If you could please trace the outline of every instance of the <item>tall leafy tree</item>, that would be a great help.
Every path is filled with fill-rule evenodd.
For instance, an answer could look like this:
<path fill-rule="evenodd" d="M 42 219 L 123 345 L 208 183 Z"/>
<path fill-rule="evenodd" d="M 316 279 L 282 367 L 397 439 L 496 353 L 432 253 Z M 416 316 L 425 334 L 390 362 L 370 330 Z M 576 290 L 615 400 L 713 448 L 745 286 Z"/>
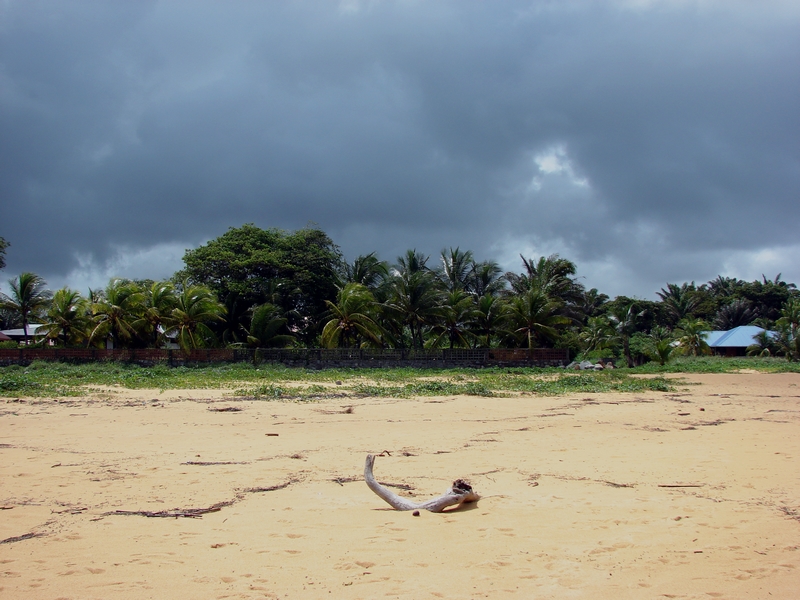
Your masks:
<path fill-rule="evenodd" d="M 24 272 L 14 279 L 9 280 L 11 295 L 0 294 L 0 306 L 18 317 L 22 325 L 25 345 L 28 344 L 29 334 L 29 325 L 33 317 L 37 323 L 41 321 L 52 297 L 52 293 L 46 289 L 46 283 L 44 279 L 34 273 Z"/>
<path fill-rule="evenodd" d="M 294 330 L 302 331 L 307 341 L 314 337 L 317 320 L 326 309 L 325 301 L 335 299 L 341 258 L 339 250 L 323 231 L 311 227 L 290 233 L 277 229 L 260 229 L 251 223 L 238 228 L 231 228 L 223 235 L 196 249 L 187 251 L 184 256 L 185 269 L 175 275 L 178 281 L 185 279 L 191 284 L 206 285 L 225 303 L 231 294 L 237 294 L 237 302 L 247 308 L 267 303 L 275 303 L 269 296 L 270 287 L 274 281 L 288 282 L 288 291 L 281 295 L 280 303 Z"/>
<path fill-rule="evenodd" d="M 79 292 L 65 287 L 56 291 L 53 295 L 44 319 L 46 325 L 40 330 L 48 339 L 60 340 L 63 346 L 73 346 L 80 345 L 88 338 L 91 321 L 88 315 L 89 305 Z"/>
<path fill-rule="evenodd" d="M 759 316 L 773 322 L 780 318 L 782 308 L 789 299 L 798 296 L 796 284 L 784 282 L 779 274 L 771 280 L 762 275 L 762 280 L 750 282 L 743 284 L 737 293 L 737 297 L 749 300 L 753 305 Z"/>

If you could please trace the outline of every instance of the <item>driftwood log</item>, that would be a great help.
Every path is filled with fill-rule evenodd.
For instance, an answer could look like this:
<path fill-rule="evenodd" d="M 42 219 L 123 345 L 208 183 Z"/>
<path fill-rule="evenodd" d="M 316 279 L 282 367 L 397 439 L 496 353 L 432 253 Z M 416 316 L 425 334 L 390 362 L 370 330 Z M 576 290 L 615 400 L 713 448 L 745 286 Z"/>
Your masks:
<path fill-rule="evenodd" d="M 407 511 L 424 509 L 436 513 L 440 512 L 449 507 L 457 507 L 465 503 L 476 502 L 480 497 L 472 488 L 469 483 L 461 479 L 454 481 L 452 486 L 443 495 L 421 503 L 413 502 L 394 493 L 383 486 L 376 480 L 373 474 L 373 468 L 375 459 L 375 455 L 367 455 L 364 473 L 365 481 L 371 490 L 396 510 Z"/>

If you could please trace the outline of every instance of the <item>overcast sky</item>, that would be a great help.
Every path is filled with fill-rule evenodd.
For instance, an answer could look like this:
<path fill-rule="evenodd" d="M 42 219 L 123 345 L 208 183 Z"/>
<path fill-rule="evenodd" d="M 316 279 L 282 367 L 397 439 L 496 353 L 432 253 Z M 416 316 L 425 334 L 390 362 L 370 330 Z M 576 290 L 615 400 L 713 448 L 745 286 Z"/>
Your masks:
<path fill-rule="evenodd" d="M 800 284 L 800 3 L 795 0 L 467 1 L 159 1 L 1 0 L 0 5 L 0 236 L 11 242 L 2 281 L 29 270 L 44 276 L 52 286 L 101 287 L 113 276 L 165 278 L 181 267 L 183 252 L 244 223 L 292 230 L 312 222 L 327 232 L 348 258 L 374 251 L 391 262 L 408 247 L 437 256 L 442 247 L 457 246 L 520 272 L 520 253 L 530 257 L 557 253 L 575 262 L 583 283 L 607 293 L 652 298 L 666 282 L 707 281 L 719 274 L 752 280 L 764 274 Z"/>

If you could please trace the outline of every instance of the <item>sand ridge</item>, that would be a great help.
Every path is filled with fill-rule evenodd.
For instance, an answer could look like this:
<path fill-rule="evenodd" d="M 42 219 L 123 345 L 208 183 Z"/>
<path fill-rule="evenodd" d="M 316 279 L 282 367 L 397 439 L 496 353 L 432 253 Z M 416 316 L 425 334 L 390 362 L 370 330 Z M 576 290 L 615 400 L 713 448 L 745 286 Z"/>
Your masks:
<path fill-rule="evenodd" d="M 684 375 L 677 392 L 498 398 L 455 396 L 403 399 L 339 398 L 303 403 L 235 400 L 219 390 L 112 390 L 70 399 L 12 399 L 0 403 L 0 538 L 0 585 L 0 596 L 11 598 L 514 598 L 796 598 L 800 581 L 800 375 L 796 374 Z M 376 478 L 419 502 L 442 493 L 455 478 L 466 477 L 483 497 L 479 503 L 445 514 L 395 512 L 367 489 L 362 477 L 365 455 L 386 451 L 375 463 Z M 166 518 L 142 515 L 177 510 L 187 516 Z M 191 518 L 190 509 L 217 509 Z"/>

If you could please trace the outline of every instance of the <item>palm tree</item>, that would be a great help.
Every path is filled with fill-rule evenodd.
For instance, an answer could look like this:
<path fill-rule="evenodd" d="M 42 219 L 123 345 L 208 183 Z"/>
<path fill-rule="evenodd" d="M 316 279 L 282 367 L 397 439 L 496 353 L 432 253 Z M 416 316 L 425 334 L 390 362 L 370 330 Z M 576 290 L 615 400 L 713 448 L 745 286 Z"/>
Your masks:
<path fill-rule="evenodd" d="M 414 273 L 419 272 L 427 272 L 431 270 L 426 266 L 429 257 L 420 252 L 415 249 L 410 249 L 402 256 L 398 257 L 397 263 L 392 270 L 392 275 L 405 276 L 409 276 Z"/>
<path fill-rule="evenodd" d="M 546 257 L 541 257 L 535 262 L 520 255 L 526 273 L 521 275 L 507 273 L 506 278 L 510 281 L 513 291 L 518 294 L 523 294 L 529 290 L 534 289 L 541 291 L 548 297 L 561 303 L 576 302 L 580 300 L 584 288 L 575 281 L 574 277 L 577 271 L 576 265 L 570 261 L 562 258 L 557 253 Z"/>
<path fill-rule="evenodd" d="M 114 278 L 109 283 L 101 297 L 91 307 L 94 325 L 89 337 L 89 344 L 110 337 L 115 348 L 122 343 L 132 341 L 137 333 L 134 324 L 143 312 L 143 303 L 144 297 L 136 285 L 129 280 Z"/>
<path fill-rule="evenodd" d="M 791 333 L 796 335 L 800 330 L 800 299 L 796 298 L 792 298 L 785 303 L 782 309 L 780 318 L 778 319 L 777 324 L 780 327 L 788 327 Z"/>
<path fill-rule="evenodd" d="M 509 327 L 516 336 L 527 340 L 527 348 L 534 349 L 534 343 L 553 339 L 558 335 L 558 326 L 570 324 L 570 319 L 560 314 L 562 304 L 548 297 L 542 290 L 532 289 L 523 294 L 511 298 L 507 315 L 507 320 Z"/>
<path fill-rule="evenodd" d="M 443 315 L 442 302 L 442 295 L 437 281 L 432 272 L 423 267 L 413 270 L 407 268 L 403 270 L 395 269 L 395 274 L 390 283 L 390 299 L 384 306 L 385 316 L 396 321 L 402 327 L 407 326 L 411 337 L 411 345 L 416 348 L 422 348 L 424 344 L 424 328 L 433 324 Z"/>
<path fill-rule="evenodd" d="M 777 336 L 774 341 L 775 345 L 781 350 L 788 360 L 793 361 L 800 360 L 800 299 L 796 298 L 792 298 L 785 303 L 782 309 L 781 316 L 776 323 L 777 331 Z"/>
<path fill-rule="evenodd" d="M 76 345 L 89 335 L 88 329 L 91 322 L 87 314 L 89 305 L 79 292 L 65 287 L 56 291 L 45 316 L 45 326 L 38 331 L 50 339 L 60 339 L 64 346 Z"/>
<path fill-rule="evenodd" d="M 583 319 L 587 319 L 598 316 L 603 310 L 604 305 L 609 301 L 609 296 L 598 291 L 596 287 L 583 292 L 582 296 L 578 301 L 576 307 Z"/>
<path fill-rule="evenodd" d="M 323 328 L 321 339 L 323 346 L 327 348 L 361 346 L 364 341 L 370 342 L 377 346 L 381 346 L 381 332 L 380 328 L 373 318 L 376 308 L 376 304 L 372 294 L 365 286 L 358 283 L 349 283 L 337 293 L 337 302 L 325 301 L 329 309 L 330 318 Z"/>
<path fill-rule="evenodd" d="M 769 331 L 765 330 L 758 333 L 753 336 L 754 343 L 747 347 L 746 351 L 747 355 L 752 356 L 767 357 L 772 355 L 775 348 L 775 343 Z"/>
<path fill-rule="evenodd" d="M 173 330 L 177 333 L 178 344 L 185 351 L 208 345 L 215 337 L 213 332 L 207 324 L 222 321 L 225 313 L 225 307 L 219 302 L 208 287 L 200 285 L 191 285 L 185 280 L 178 295 L 176 306 L 172 311 Z"/>
<path fill-rule="evenodd" d="M 604 316 L 590 317 L 587 324 L 580 333 L 578 337 L 584 346 L 584 351 L 588 352 L 605 349 L 612 345 L 615 332 L 608 318 Z"/>
<path fill-rule="evenodd" d="M 678 324 L 679 326 L 676 332 L 682 353 L 686 355 L 699 356 L 710 352 L 709 346 L 705 338 L 710 328 L 709 324 L 701 319 L 695 318 L 685 318 Z"/>
<path fill-rule="evenodd" d="M 442 305 L 442 316 L 439 322 L 432 327 L 432 331 L 435 337 L 431 341 L 431 347 L 438 347 L 447 341 L 451 350 L 456 346 L 469 348 L 472 335 L 469 329 L 470 324 L 476 316 L 476 308 L 474 298 L 462 290 L 457 290 L 448 293 Z"/>
<path fill-rule="evenodd" d="M 630 369 L 634 366 L 634 362 L 630 348 L 630 338 L 636 332 L 638 320 L 645 315 L 645 311 L 637 311 L 635 302 L 627 306 L 619 305 L 610 312 L 608 316 L 609 321 L 615 332 L 615 338 L 621 342 L 623 349 L 623 354 Z"/>
<path fill-rule="evenodd" d="M 659 339 L 653 341 L 653 356 L 658 360 L 660 365 L 665 365 L 669 360 L 671 355 L 675 348 L 673 339 Z"/>
<path fill-rule="evenodd" d="M 465 290 L 477 298 L 485 296 L 495 296 L 501 293 L 505 288 L 507 282 L 499 265 L 493 261 L 486 261 L 478 263 L 473 262 L 466 281 Z"/>
<path fill-rule="evenodd" d="M 454 249 L 450 246 L 449 250 L 442 250 L 440 255 L 441 265 L 437 273 L 445 288 L 450 292 L 462 291 L 466 288 L 471 268 L 474 263 L 473 259 L 473 255 L 471 251 L 462 252 L 459 247 Z"/>
<path fill-rule="evenodd" d="M 713 321 L 714 329 L 726 331 L 739 326 L 751 324 L 758 316 L 757 312 L 750 301 L 745 299 L 735 299 L 730 303 L 720 308 L 717 312 Z"/>
<path fill-rule="evenodd" d="M 676 284 L 668 283 L 666 289 L 662 288 L 657 294 L 661 299 L 661 301 L 667 313 L 670 317 L 670 326 L 673 326 L 680 321 L 688 317 L 692 316 L 693 312 L 699 305 L 699 299 L 696 294 L 697 289 L 693 281 L 691 284 L 683 283 L 680 287 Z"/>
<path fill-rule="evenodd" d="M 37 275 L 29 272 L 24 272 L 15 279 L 9 280 L 11 295 L 0 294 L 0 306 L 18 316 L 22 324 L 25 345 L 28 345 L 28 327 L 31 317 L 38 319 L 42 318 L 52 296 L 51 292 L 46 289 L 46 281 Z"/>
<path fill-rule="evenodd" d="M 247 334 L 247 342 L 251 347 L 266 348 L 287 347 L 295 342 L 295 337 L 288 333 L 287 325 L 288 320 L 284 315 L 281 308 L 273 304 L 266 303 L 253 309 L 250 328 Z"/>
<path fill-rule="evenodd" d="M 508 306 L 502 299 L 496 296 L 488 295 L 484 295 L 479 298 L 472 319 L 471 330 L 475 339 L 480 347 L 490 348 L 492 345 L 492 338 L 509 334 L 505 328 Z"/>
<path fill-rule="evenodd" d="M 720 299 L 734 296 L 738 289 L 739 289 L 744 285 L 744 281 L 733 278 L 725 277 L 718 275 L 715 279 L 708 282 L 708 290 L 712 297 Z"/>
<path fill-rule="evenodd" d="M 369 289 L 375 289 L 388 277 L 389 271 L 388 264 L 384 261 L 380 261 L 377 257 L 376 252 L 365 255 L 361 255 L 355 258 L 352 263 L 344 264 L 344 283 L 357 283 L 362 285 Z"/>
<path fill-rule="evenodd" d="M 152 282 L 149 287 L 144 290 L 141 301 L 141 313 L 137 320 L 133 322 L 133 327 L 142 334 L 143 338 L 149 338 L 154 348 L 158 348 L 164 343 L 166 330 L 171 327 L 171 314 L 177 303 L 174 285 L 166 280 L 159 282 Z"/>

